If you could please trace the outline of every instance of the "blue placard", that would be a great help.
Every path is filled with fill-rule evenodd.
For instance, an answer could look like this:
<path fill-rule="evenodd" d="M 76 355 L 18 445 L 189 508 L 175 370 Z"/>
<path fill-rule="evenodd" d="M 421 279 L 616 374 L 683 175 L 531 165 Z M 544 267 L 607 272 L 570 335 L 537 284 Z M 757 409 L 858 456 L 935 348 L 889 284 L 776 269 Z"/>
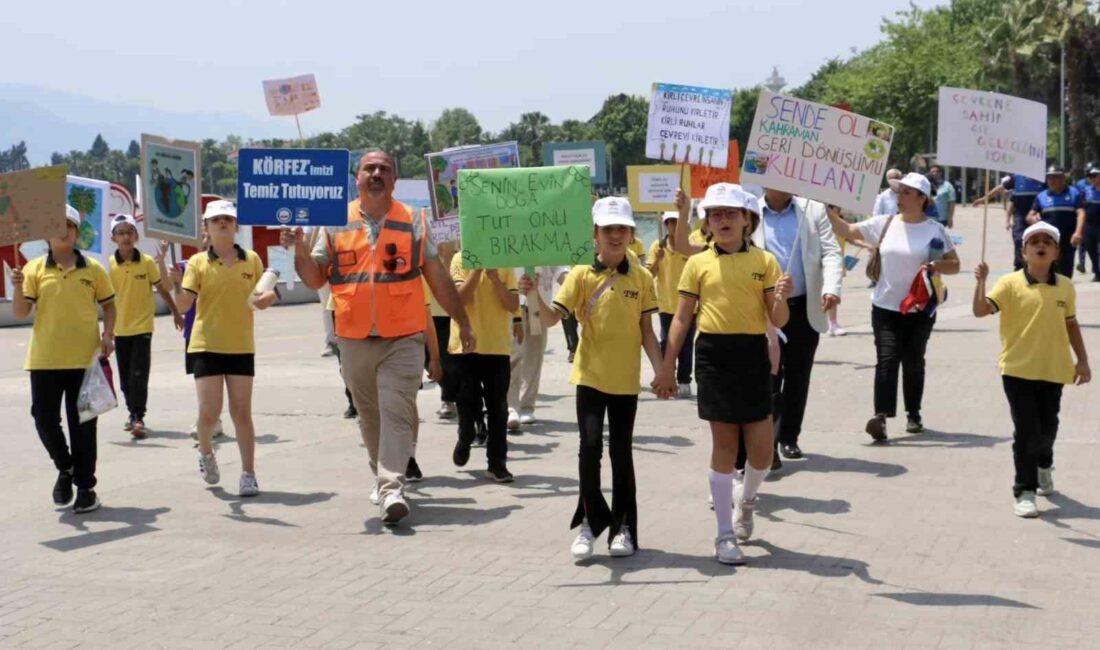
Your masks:
<path fill-rule="evenodd" d="M 242 149 L 239 156 L 238 177 L 238 222 L 243 225 L 286 226 L 344 226 L 347 222 L 349 151 L 342 149 Z"/>

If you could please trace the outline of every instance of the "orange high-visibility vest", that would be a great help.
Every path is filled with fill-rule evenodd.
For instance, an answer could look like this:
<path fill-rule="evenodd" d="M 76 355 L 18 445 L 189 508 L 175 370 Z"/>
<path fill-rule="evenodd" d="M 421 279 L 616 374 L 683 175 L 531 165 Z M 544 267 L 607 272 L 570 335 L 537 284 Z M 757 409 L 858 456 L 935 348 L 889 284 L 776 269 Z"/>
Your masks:
<path fill-rule="evenodd" d="M 352 201 L 348 207 L 348 227 L 334 233 L 326 240 L 331 262 L 329 278 L 335 310 L 335 332 L 340 337 L 362 339 L 372 335 L 372 329 L 379 337 L 396 338 L 426 331 L 427 323 L 421 269 L 425 256 L 427 225 L 422 210 L 419 215 L 422 236 L 419 242 L 414 240 L 413 219 L 407 206 L 395 200 L 382 222 L 377 242 L 372 246 L 364 219 L 359 210 L 359 201 Z"/>

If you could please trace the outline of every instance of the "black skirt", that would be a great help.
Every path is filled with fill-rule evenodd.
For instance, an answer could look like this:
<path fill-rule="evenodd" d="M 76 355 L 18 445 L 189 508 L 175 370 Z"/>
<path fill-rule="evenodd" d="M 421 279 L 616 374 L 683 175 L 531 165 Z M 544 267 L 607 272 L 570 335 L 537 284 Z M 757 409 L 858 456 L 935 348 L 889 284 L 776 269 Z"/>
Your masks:
<path fill-rule="evenodd" d="M 695 373 L 698 386 L 697 402 L 699 416 L 702 420 L 734 424 L 747 424 L 763 420 L 772 414 L 771 368 L 766 335 L 744 334 L 714 334 L 700 333 L 696 341 Z"/>
<path fill-rule="evenodd" d="M 192 359 L 193 375 L 197 378 L 225 375 L 254 376 L 254 354 L 226 354 L 207 352 L 196 352 L 189 355 Z"/>

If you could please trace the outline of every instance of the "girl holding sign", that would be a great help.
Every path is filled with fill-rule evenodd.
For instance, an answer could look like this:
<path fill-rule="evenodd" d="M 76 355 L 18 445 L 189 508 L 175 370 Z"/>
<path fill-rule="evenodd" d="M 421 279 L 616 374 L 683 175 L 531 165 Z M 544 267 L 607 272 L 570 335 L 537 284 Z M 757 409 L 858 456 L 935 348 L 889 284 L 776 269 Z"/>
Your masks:
<path fill-rule="evenodd" d="M 209 484 L 217 484 L 221 478 L 214 452 L 212 439 L 222 406 L 224 384 L 242 463 L 239 491 L 240 496 L 256 496 L 260 492 L 254 468 L 255 434 L 251 411 L 255 351 L 253 313 L 250 305 L 261 311 L 274 303 L 277 296 L 274 290 L 254 293 L 264 271 L 260 258 L 254 251 L 243 249 L 233 241 L 238 230 L 235 205 L 231 201 L 218 200 L 208 203 L 203 215 L 204 226 L 209 236 L 209 249 L 190 257 L 185 275 L 175 265 L 171 271 L 177 308 L 184 313 L 197 301 L 197 312 L 188 348 L 191 355 L 199 405 L 198 432 L 200 455 L 200 475 Z"/>
<path fill-rule="evenodd" d="M 675 363 L 686 336 L 697 308 L 696 373 L 699 417 L 710 423 L 712 446 L 709 480 L 718 533 L 714 552 L 719 563 L 744 564 L 745 558 L 737 542 L 751 537 L 757 492 L 772 466 L 773 444 L 771 368 L 767 337 L 767 326 L 784 327 L 790 315 L 785 297 L 792 289 L 792 280 L 782 273 L 774 255 L 750 244 L 750 237 L 759 222 L 747 209 L 748 201 L 738 186 L 726 182 L 710 186 L 700 206 L 706 217 L 712 239 L 710 248 L 688 259 L 678 287 L 680 296 L 665 353 L 663 366 L 653 386 L 659 397 L 667 399 L 676 393 Z M 744 480 L 734 490 L 734 471 L 742 432 L 747 450 Z M 677 203 L 684 204 L 686 199 L 680 192 Z"/>

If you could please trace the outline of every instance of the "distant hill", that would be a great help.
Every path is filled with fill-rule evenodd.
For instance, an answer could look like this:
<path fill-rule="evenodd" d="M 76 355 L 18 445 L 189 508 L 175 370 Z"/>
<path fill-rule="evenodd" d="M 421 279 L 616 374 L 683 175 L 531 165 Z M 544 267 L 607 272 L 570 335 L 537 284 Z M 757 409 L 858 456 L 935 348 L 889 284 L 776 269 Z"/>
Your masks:
<path fill-rule="evenodd" d="M 139 140 L 143 132 L 174 138 L 196 140 L 207 138 L 223 139 L 231 133 L 245 138 L 292 137 L 294 127 L 283 119 L 264 120 L 241 114 L 221 113 L 182 113 L 145 106 L 103 101 L 80 95 L 28 85 L 0 83 L 0 149 L 26 140 L 31 165 L 47 164 L 53 152 L 86 151 L 100 133 L 112 148 L 125 150 L 131 140 Z"/>

